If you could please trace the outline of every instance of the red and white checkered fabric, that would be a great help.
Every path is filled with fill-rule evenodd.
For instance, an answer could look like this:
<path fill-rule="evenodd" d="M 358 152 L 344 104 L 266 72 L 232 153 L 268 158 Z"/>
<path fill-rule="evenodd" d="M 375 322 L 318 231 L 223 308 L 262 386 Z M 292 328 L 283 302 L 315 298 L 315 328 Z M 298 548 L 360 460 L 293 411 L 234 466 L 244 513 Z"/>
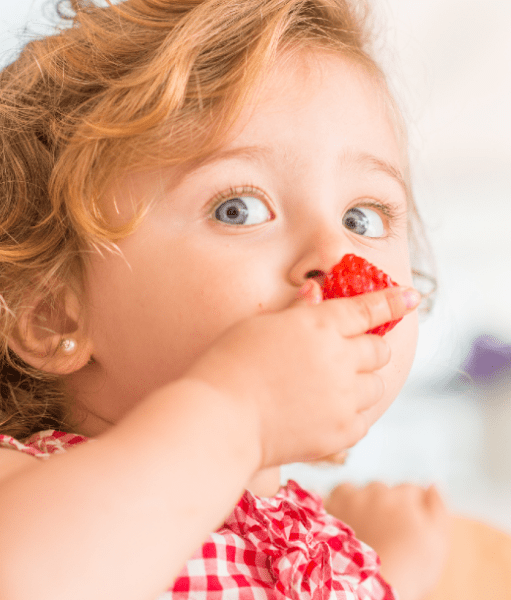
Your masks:
<path fill-rule="evenodd" d="M 56 454 L 65 452 L 70 448 L 81 443 L 85 442 L 89 439 L 80 435 L 65 433 L 60 431 L 50 430 L 46 430 L 35 434 L 23 443 L 7 435 L 0 435 L 0 448 L 7 448 L 17 450 L 35 457 L 44 459 L 49 458 L 52 454 Z"/>
<path fill-rule="evenodd" d="M 380 560 L 372 549 L 355 538 L 353 530 L 325 512 L 320 496 L 304 491 L 295 481 L 290 481 L 273 498 L 260 498 L 246 491 L 231 514 L 220 529 L 209 535 L 205 543 L 187 562 L 170 590 L 160 596 L 157 600 L 394 600 L 398 597 L 393 590 L 381 577 L 379 571 Z M 69 448 L 87 440 L 83 436 L 47 431 L 35 435 L 23 444 L 7 436 L 0 436 L 0 447 L 8 447 L 42 458 L 65 451 Z"/>

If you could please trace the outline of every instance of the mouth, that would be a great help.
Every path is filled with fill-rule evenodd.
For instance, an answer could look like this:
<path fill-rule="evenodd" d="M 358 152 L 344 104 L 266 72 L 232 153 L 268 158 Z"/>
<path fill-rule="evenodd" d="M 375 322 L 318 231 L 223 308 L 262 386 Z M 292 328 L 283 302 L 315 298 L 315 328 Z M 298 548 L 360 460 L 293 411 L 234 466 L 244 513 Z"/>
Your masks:
<path fill-rule="evenodd" d="M 387 274 L 363 258 L 352 254 L 347 254 L 332 269 L 325 277 L 322 285 L 323 299 L 344 298 L 381 290 L 390 287 L 399 286 Z M 365 333 L 383 336 L 397 325 L 401 319 L 385 323 Z"/>

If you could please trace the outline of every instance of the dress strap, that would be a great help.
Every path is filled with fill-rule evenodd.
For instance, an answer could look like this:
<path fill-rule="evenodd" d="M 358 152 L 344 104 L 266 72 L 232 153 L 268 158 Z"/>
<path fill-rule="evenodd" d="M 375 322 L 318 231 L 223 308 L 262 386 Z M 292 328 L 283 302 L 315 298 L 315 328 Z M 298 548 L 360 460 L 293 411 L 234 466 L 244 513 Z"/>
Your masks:
<path fill-rule="evenodd" d="M 10 436 L 6 435 L 0 435 L 0 448 L 5 448 L 19 451 L 38 458 L 47 459 L 53 454 L 63 453 L 77 445 L 88 441 L 88 438 L 80 435 L 53 430 L 46 430 L 33 435 L 23 442 L 21 442 Z"/>

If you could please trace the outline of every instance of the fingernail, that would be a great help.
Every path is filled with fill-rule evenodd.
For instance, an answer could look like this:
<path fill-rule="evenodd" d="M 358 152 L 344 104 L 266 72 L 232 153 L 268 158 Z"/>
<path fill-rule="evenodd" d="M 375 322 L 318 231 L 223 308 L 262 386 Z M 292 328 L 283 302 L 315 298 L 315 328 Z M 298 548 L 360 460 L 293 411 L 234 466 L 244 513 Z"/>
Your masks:
<path fill-rule="evenodd" d="M 310 293 L 313 287 L 313 283 L 312 280 L 309 280 L 298 290 L 297 295 L 297 299 L 302 299 L 307 297 Z"/>
<path fill-rule="evenodd" d="M 421 300 L 421 296 L 419 292 L 413 288 L 406 288 L 402 293 L 402 297 L 404 302 L 407 309 L 412 309 L 416 307 L 420 304 Z"/>

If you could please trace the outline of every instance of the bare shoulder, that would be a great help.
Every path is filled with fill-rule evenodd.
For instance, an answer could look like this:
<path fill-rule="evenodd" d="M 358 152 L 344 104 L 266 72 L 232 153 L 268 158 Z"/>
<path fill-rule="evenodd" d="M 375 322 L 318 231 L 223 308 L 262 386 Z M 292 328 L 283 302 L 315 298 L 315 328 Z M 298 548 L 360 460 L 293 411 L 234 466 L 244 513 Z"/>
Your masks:
<path fill-rule="evenodd" d="M 35 458 L 27 454 L 5 448 L 0 448 L 0 481 L 9 476 L 35 463 L 38 459 Z"/>

